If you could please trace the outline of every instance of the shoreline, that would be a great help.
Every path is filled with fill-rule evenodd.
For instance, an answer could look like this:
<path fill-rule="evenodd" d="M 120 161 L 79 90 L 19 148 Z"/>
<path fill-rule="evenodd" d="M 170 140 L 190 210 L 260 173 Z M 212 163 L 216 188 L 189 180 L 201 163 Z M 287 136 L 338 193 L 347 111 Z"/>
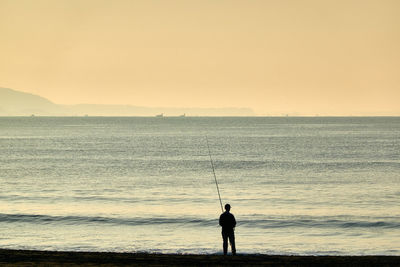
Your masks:
<path fill-rule="evenodd" d="M 7 266 L 96 266 L 100 265 L 113 266 L 215 266 L 230 266 L 234 265 L 245 266 L 400 266 L 400 256 L 378 256 L 374 255 L 368 256 L 298 256 L 277 255 L 255 254 L 247 254 L 234 256 L 227 254 L 229 256 L 205 254 L 207 255 L 191 254 L 165 254 L 110 252 L 83 252 L 61 251 L 21 250 L 4 249 L 0 249 L 0 266 Z"/>

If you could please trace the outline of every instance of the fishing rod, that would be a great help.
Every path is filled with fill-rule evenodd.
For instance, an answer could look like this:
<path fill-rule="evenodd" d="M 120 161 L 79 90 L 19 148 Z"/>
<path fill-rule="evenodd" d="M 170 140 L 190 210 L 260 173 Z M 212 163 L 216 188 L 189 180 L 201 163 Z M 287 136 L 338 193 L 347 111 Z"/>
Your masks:
<path fill-rule="evenodd" d="M 215 172 L 215 170 L 213 162 L 211 155 L 208 139 L 207 135 L 206 138 L 207 146 L 208 150 L 210 159 L 210 161 L 212 168 L 214 176 L 216 186 L 218 194 L 221 207 L 222 213 L 223 211 L 223 207 L 221 198 L 218 184 Z"/>

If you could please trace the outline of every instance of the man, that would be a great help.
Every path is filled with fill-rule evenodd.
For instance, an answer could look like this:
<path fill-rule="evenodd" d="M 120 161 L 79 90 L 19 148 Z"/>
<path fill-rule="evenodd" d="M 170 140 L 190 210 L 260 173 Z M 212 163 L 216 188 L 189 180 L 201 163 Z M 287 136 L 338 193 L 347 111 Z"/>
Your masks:
<path fill-rule="evenodd" d="M 223 247 L 224 255 L 227 255 L 228 239 L 229 237 L 229 241 L 231 246 L 232 251 L 232 255 L 236 255 L 234 229 L 236 225 L 236 221 L 234 215 L 229 212 L 231 208 L 230 204 L 226 204 L 225 207 L 225 212 L 221 214 L 220 218 L 219 219 L 219 224 L 222 228 Z"/>

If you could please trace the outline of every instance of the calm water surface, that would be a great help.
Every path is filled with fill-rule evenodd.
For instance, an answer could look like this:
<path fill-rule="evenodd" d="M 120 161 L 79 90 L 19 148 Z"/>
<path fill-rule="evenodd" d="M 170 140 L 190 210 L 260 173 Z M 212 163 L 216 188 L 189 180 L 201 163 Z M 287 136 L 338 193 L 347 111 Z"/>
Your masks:
<path fill-rule="evenodd" d="M 223 201 L 230 204 L 238 222 L 236 233 L 238 253 L 361 255 L 366 254 L 400 255 L 400 118 L 184 118 L 123 118 L 89 117 L 55 118 L 51 117 L 15 118 L 2 117 L 0 123 L 0 248 L 90 251 L 138 251 L 172 253 L 221 253 L 222 247 L 218 218 L 221 211 L 208 154 L 205 136 L 208 137 Z"/>

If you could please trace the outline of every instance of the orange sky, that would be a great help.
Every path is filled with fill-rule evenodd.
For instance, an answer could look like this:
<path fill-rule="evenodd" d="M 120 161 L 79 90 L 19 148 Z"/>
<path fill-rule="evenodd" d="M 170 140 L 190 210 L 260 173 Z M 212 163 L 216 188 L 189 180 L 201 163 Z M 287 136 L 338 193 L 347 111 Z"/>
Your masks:
<path fill-rule="evenodd" d="M 88 103 L 175 107 L 251 107 L 259 114 L 293 113 L 308 115 L 400 115 L 400 1 L 396 0 L 314 0 L 245 0 L 241 1 L 229 0 L 142 0 L 0 0 L 0 86 L 38 94 L 60 104 Z"/>

